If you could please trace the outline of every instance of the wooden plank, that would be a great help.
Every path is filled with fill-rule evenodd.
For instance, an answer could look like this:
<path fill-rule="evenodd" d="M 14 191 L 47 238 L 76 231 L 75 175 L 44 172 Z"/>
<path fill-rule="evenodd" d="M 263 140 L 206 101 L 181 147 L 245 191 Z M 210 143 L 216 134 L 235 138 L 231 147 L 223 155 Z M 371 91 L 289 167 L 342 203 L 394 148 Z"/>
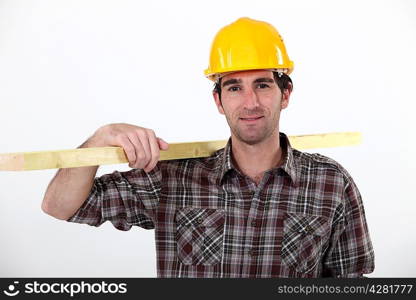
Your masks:
<path fill-rule="evenodd" d="M 305 135 L 289 136 L 290 142 L 293 148 L 300 149 L 305 149 L 326 148 L 346 146 L 351 146 L 360 144 L 362 141 L 362 137 L 361 133 L 357 132 L 343 132 L 341 133 L 329 133 L 309 135 Z"/>
<path fill-rule="evenodd" d="M 0 154 L 0 170 L 7 171 L 18 171 L 76 167 L 93 166 L 110 164 L 127 163 L 128 161 L 122 148 L 120 147 L 101 147 L 97 148 L 83 148 L 66 150 L 46 151 L 12 153 Z M 361 133 L 357 132 L 344 132 L 342 133 L 331 133 L 307 135 L 289 136 L 292 147 L 298 149 L 306 149 L 358 145 L 361 141 Z M 216 151 L 226 146 L 227 140 L 219 140 L 217 141 L 175 143 L 169 144 L 169 149 L 161 152 L 160 160 L 168 160 L 188 158 L 207 157 Z"/>

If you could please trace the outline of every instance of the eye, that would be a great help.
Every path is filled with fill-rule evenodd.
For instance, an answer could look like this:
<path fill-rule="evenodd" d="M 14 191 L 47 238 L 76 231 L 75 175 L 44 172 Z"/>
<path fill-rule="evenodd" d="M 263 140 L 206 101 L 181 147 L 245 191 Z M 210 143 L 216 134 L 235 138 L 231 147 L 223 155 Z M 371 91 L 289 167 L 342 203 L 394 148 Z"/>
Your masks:
<path fill-rule="evenodd" d="M 233 86 L 229 88 L 228 91 L 235 92 L 241 89 L 240 88 L 239 86 Z"/>
<path fill-rule="evenodd" d="M 263 89 L 271 87 L 267 84 L 265 83 L 261 83 L 256 86 L 261 89 Z"/>

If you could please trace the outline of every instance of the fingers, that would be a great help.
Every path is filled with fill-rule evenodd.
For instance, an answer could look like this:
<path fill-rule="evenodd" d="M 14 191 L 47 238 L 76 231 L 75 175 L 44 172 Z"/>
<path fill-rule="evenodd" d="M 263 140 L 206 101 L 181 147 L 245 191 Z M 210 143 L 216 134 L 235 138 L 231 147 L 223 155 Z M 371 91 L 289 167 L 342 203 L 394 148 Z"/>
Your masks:
<path fill-rule="evenodd" d="M 158 162 L 160 157 L 160 153 L 159 142 L 153 130 L 149 129 L 141 128 L 132 133 L 129 133 L 128 137 L 135 149 L 136 160 L 129 163 L 129 167 L 136 168 L 142 169 L 146 172 L 149 172 L 154 169 Z M 163 141 L 163 148 L 167 150 L 167 143 Z"/>
<path fill-rule="evenodd" d="M 161 138 L 157 138 L 159 146 L 160 149 L 163 150 L 167 150 L 169 146 L 167 142 L 166 142 L 162 139 Z"/>
<path fill-rule="evenodd" d="M 150 150 L 146 148 L 146 146 L 144 142 L 142 142 L 143 138 L 138 132 L 133 131 L 133 132 L 128 133 L 128 137 L 131 142 L 133 145 L 135 150 L 136 158 L 134 161 L 129 161 L 129 166 L 132 168 L 143 168 L 145 165 L 150 156 Z"/>
<path fill-rule="evenodd" d="M 97 130 L 93 137 L 94 145 L 105 146 L 120 146 L 123 148 L 129 163 L 129 167 L 134 168 L 144 169 L 145 172 L 148 172 L 155 168 L 160 157 L 160 150 L 168 150 L 168 145 L 164 140 L 157 138 L 153 130 L 129 124 L 119 123 L 121 124 L 111 124 L 104 126 Z"/>
<path fill-rule="evenodd" d="M 151 154 L 151 158 L 147 165 L 144 167 L 144 171 L 147 172 L 151 171 L 156 165 L 159 160 L 160 156 L 160 151 L 157 138 L 153 130 L 148 130 L 148 143 L 150 148 Z"/>
<path fill-rule="evenodd" d="M 118 138 L 118 142 L 117 144 L 122 147 L 126 155 L 129 162 L 129 166 L 132 167 L 136 161 L 136 148 L 127 136 L 121 136 Z"/>

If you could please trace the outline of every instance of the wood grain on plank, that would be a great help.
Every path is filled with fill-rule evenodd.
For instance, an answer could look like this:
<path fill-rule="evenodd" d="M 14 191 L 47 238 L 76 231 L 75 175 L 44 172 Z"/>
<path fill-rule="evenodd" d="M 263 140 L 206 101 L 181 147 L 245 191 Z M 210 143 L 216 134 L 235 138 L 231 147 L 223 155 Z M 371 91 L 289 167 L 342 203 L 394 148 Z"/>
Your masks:
<path fill-rule="evenodd" d="M 122 147 L 100 147 L 98 148 L 82 148 L 66 150 L 46 151 L 11 153 L 0 154 L 0 170 L 7 171 L 19 171 L 49 169 L 93 166 L 111 164 L 127 163 L 128 161 Z M 293 148 L 300 149 L 307 149 L 346 146 L 356 145 L 361 143 L 361 133 L 357 132 L 343 132 L 341 133 L 331 133 L 307 135 L 289 136 L 290 142 Z M 190 158 L 207 157 L 216 151 L 226 146 L 227 140 L 219 140 L 217 141 L 175 143 L 169 144 L 169 149 L 166 151 L 161 151 L 160 160 L 168 160 Z"/>

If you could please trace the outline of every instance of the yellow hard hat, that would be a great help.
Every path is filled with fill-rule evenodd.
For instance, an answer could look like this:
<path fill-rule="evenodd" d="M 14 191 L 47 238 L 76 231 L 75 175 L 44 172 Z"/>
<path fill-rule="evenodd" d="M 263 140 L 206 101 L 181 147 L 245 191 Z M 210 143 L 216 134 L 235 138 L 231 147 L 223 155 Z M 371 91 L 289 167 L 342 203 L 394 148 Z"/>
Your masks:
<path fill-rule="evenodd" d="M 287 55 L 286 49 L 282 38 L 276 29 L 270 24 L 266 22 L 244 17 L 224 27 L 216 34 L 211 47 L 209 65 L 205 72 L 205 76 L 214 81 L 221 77 L 227 73 L 238 71 L 260 69 L 269 69 L 289 74 L 293 71 L 294 65 Z"/>

